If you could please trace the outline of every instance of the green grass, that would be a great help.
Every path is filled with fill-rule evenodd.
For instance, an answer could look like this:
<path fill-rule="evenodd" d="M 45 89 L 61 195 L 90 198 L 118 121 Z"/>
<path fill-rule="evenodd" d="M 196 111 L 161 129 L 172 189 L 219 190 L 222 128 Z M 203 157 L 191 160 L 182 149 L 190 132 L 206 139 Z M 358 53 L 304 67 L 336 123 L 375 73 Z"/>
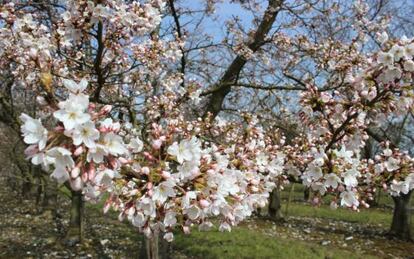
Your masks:
<path fill-rule="evenodd" d="M 386 206 L 391 207 L 393 206 L 393 202 L 391 196 L 385 192 L 381 190 L 378 190 L 377 195 L 379 191 L 379 198 L 378 200 L 378 196 L 376 197 L 376 201 L 378 201 L 378 206 L 382 207 Z M 293 191 L 291 199 L 294 201 L 302 201 L 304 198 L 304 193 L 305 187 L 304 185 L 295 183 L 294 186 L 294 191 Z M 288 200 L 290 190 L 292 185 L 289 185 L 285 187 L 285 189 L 281 192 L 281 196 L 284 201 Z M 330 201 L 332 197 L 333 196 L 327 195 L 326 195 L 323 199 L 328 205 Z M 412 199 L 412 204 L 414 207 L 414 199 Z"/>
<path fill-rule="evenodd" d="M 344 221 L 356 223 L 380 224 L 384 226 L 387 226 L 391 224 L 392 216 L 392 212 L 387 210 L 377 209 L 363 209 L 359 212 L 358 212 L 343 208 L 339 208 L 335 210 L 329 208 L 329 206 L 314 207 L 310 205 L 306 204 L 298 203 L 290 203 L 288 211 L 288 216 L 312 217 Z M 283 212 L 285 212 L 286 204 L 283 204 Z"/>
<path fill-rule="evenodd" d="M 220 232 L 216 229 L 208 232 L 200 232 L 195 229 L 190 235 L 185 235 L 180 231 L 176 230 L 175 239 L 172 245 L 174 250 L 193 258 L 219 259 L 244 258 L 298 258 L 302 259 L 311 258 L 375 258 L 375 257 L 356 251 L 350 251 L 335 245 L 321 246 L 319 241 L 311 242 L 306 242 L 284 237 L 270 236 L 272 225 L 264 221 L 259 221 L 256 229 L 249 229 L 248 224 L 243 224 L 237 227 L 233 228 L 232 232 Z M 327 206 L 315 207 L 303 202 L 290 202 L 287 216 L 318 218 L 336 221 L 343 221 L 358 224 L 370 224 L 380 226 L 386 230 L 390 226 L 392 218 L 392 210 L 389 208 L 377 208 L 363 209 L 359 212 L 352 211 L 348 209 L 340 208 L 333 210 Z M 287 198 L 289 194 L 289 187 L 282 192 L 282 212 L 286 213 Z M 297 186 L 293 192 L 294 200 L 299 200 L 303 199 L 303 188 Z M 101 202 L 97 204 L 89 204 L 88 207 L 101 213 L 103 204 Z M 384 193 L 381 198 L 381 204 L 392 205 L 392 200 Z M 116 213 L 110 212 L 108 216 L 114 218 L 118 217 Z M 414 233 L 414 224 L 412 230 Z"/>
<path fill-rule="evenodd" d="M 277 237 L 272 237 L 259 230 L 251 230 L 244 225 L 233 228 L 231 233 L 222 233 L 217 230 L 206 232 L 200 232 L 195 230 L 189 235 L 184 235 L 178 231 L 173 246 L 185 254 L 194 258 L 228 259 L 233 258 L 346 258 L 375 258 L 374 256 L 358 253 L 355 249 L 352 253 L 346 250 L 333 246 L 323 246 L 314 242 L 312 243 Z M 392 217 L 392 209 L 388 208 L 378 208 L 362 209 L 358 212 L 343 208 L 333 210 L 328 206 L 315 207 L 303 202 L 291 202 L 288 209 L 288 216 L 294 216 L 327 219 L 335 221 L 343 221 L 358 224 L 369 224 L 381 226 L 386 230 L 391 225 Z M 293 194 L 293 200 L 299 200 L 303 199 L 303 186 L 297 185 Z M 382 193 L 379 204 L 388 206 L 394 204 L 388 194 Z M 282 210 L 285 214 L 287 200 L 289 193 L 289 187 L 282 192 Z M 272 227 L 265 224 L 262 226 L 258 226 L 268 228 Z M 412 230 L 414 233 L 414 224 Z"/>
<path fill-rule="evenodd" d="M 357 223 L 381 225 L 386 229 L 391 225 L 392 219 L 392 210 L 393 202 L 391 196 L 382 191 L 378 200 L 379 207 L 368 208 L 368 209 L 361 207 L 359 213 L 345 208 L 339 208 L 335 210 L 326 205 L 323 205 L 319 207 L 315 207 L 306 202 L 291 202 L 288 207 L 287 214 L 289 216 L 311 217 L 343 221 Z M 294 201 L 303 200 L 304 185 L 299 184 L 295 184 L 294 191 L 292 194 L 292 200 Z M 281 192 L 282 202 L 282 211 L 285 215 L 289 193 L 291 187 L 289 186 Z M 324 200 L 324 204 L 329 204 L 330 198 L 328 195 Z M 411 206 L 414 207 L 414 197 L 411 201 Z M 414 224 L 411 224 L 412 231 L 414 234 Z M 411 216 L 413 223 L 414 221 L 414 212 Z"/>
<path fill-rule="evenodd" d="M 284 239 L 267 236 L 261 233 L 247 229 L 246 227 L 241 226 L 234 229 L 230 232 L 223 233 L 216 230 L 205 232 L 200 232 L 195 230 L 189 235 L 177 233 L 173 246 L 187 255 L 196 258 L 215 259 L 226 258 L 224 259 L 237 258 L 299 258 L 303 259 L 308 258 L 375 258 L 368 255 L 364 255 L 335 248 L 331 246 L 327 247 L 316 244 L 311 244 L 300 241 Z"/>

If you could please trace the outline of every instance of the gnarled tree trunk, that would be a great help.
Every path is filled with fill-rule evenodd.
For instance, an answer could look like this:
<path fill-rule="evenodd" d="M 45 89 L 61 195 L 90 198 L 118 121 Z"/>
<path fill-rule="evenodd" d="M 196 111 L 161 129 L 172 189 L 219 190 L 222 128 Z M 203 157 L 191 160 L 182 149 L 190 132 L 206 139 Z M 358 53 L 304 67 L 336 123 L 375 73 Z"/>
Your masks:
<path fill-rule="evenodd" d="M 158 259 L 160 258 L 159 247 L 159 236 L 157 235 L 152 236 L 154 237 L 149 238 L 145 237 L 145 244 L 144 257 L 141 258 L 154 259 Z"/>
<path fill-rule="evenodd" d="M 279 188 L 275 188 L 271 193 L 269 198 L 268 213 L 271 218 L 277 221 L 283 220 L 283 215 L 281 209 L 281 203 L 280 190 Z"/>
<path fill-rule="evenodd" d="M 159 233 L 154 233 L 154 234 L 151 238 L 145 237 L 144 238 L 144 244 L 141 250 L 141 252 L 139 258 L 156 259 L 166 259 L 170 258 L 169 255 L 169 244 L 163 239 Z"/>
<path fill-rule="evenodd" d="M 392 223 L 390 231 L 390 235 L 398 238 L 404 240 L 413 240 L 411 230 L 410 231 L 411 225 L 411 215 L 410 200 L 412 191 L 407 194 L 402 194 L 399 196 L 392 197 L 394 202 L 394 209 Z"/>
<path fill-rule="evenodd" d="M 29 177 L 25 177 L 24 179 L 23 177 L 23 181 L 21 190 L 21 194 L 23 198 L 30 198 L 33 187 L 33 185 L 30 178 Z"/>
<path fill-rule="evenodd" d="M 305 187 L 304 192 L 304 201 L 307 202 L 310 200 L 310 189 L 309 187 Z"/>
<path fill-rule="evenodd" d="M 83 196 L 81 192 L 77 192 L 73 191 L 71 193 L 71 201 L 70 218 L 69 227 L 66 235 L 65 242 L 69 245 L 73 245 L 77 243 L 81 243 L 83 238 L 83 227 L 84 205 Z"/>

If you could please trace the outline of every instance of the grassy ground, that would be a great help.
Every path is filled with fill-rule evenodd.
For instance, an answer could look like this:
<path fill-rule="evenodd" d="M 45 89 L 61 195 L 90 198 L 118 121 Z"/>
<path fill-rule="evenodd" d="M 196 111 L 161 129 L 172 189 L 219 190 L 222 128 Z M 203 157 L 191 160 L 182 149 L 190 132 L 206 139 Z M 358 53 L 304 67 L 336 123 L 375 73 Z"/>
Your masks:
<path fill-rule="evenodd" d="M 173 243 L 171 257 L 175 259 L 196 258 L 226 258 L 284 258 L 288 259 L 305 258 L 408 258 L 414 254 L 414 244 L 387 239 L 385 235 L 392 217 L 390 208 L 382 208 L 363 210 L 359 213 L 344 209 L 332 210 L 326 206 L 316 208 L 299 201 L 304 195 L 299 187 L 293 192 L 298 201 L 290 203 L 286 222 L 278 223 L 262 218 L 252 218 L 229 232 L 221 233 L 217 229 L 207 232 L 198 232 L 195 228 L 190 235 L 184 235 L 178 229 Z M 68 198 L 61 195 L 58 209 L 59 219 L 54 218 L 50 213 L 37 214 L 32 212 L 35 208 L 32 200 L 21 200 L 17 195 L 10 195 L 5 186 L 1 185 L 0 202 L 6 208 L 0 212 L 0 258 L 137 258 L 142 245 L 143 237 L 131 226 L 126 222 L 122 223 L 117 220 L 117 213 L 102 214 L 102 204 L 86 204 L 86 236 L 83 246 L 67 247 L 60 243 L 68 217 Z M 286 213 L 286 201 L 281 209 Z M 282 194 L 286 198 L 289 190 Z"/>
<path fill-rule="evenodd" d="M 297 185 L 291 199 L 296 201 L 291 202 L 287 208 L 287 201 L 290 187 L 282 192 L 283 205 L 282 210 L 288 220 L 283 224 L 275 224 L 267 220 L 255 219 L 250 222 L 234 228 L 231 233 L 222 233 L 215 230 L 208 232 L 199 232 L 195 229 L 189 236 L 178 233 L 174 245 L 175 249 L 179 249 L 185 254 L 195 258 L 410 258 L 414 253 L 414 244 L 395 241 L 390 241 L 384 236 L 392 221 L 392 201 L 386 194 L 382 194 L 378 208 L 364 209 L 359 212 L 341 208 L 333 210 L 327 206 L 315 207 L 303 202 L 303 186 Z M 412 230 L 414 234 L 414 224 Z"/>
<path fill-rule="evenodd" d="M 374 224 L 386 227 L 390 225 L 392 218 L 392 214 L 390 210 L 380 209 L 375 208 L 369 209 L 364 209 L 359 212 L 355 212 L 348 209 L 340 208 L 333 210 L 328 207 L 329 206 L 314 207 L 310 205 L 302 203 L 290 203 L 287 215 L 288 216 L 311 217 L 328 219 L 335 220 L 345 221 L 355 223 Z M 283 208 L 285 209 L 286 203 Z M 286 210 L 282 211 L 286 213 Z"/>
<path fill-rule="evenodd" d="M 317 244 L 313 244 L 295 240 L 274 238 L 265 235 L 259 231 L 253 231 L 245 226 L 241 226 L 230 232 L 222 233 L 217 230 L 206 232 L 195 231 L 188 235 L 179 234 L 173 244 L 174 248 L 181 250 L 185 254 L 195 258 L 209 258 L 213 259 L 227 258 L 297 258 L 375 258 L 375 257 L 357 252 L 352 252 L 337 248 L 324 246 Z"/>
<path fill-rule="evenodd" d="M 378 204 L 374 207 L 366 209 L 361 207 L 361 211 L 357 212 L 344 208 L 339 208 L 333 211 L 328 205 L 323 205 L 319 207 L 314 207 L 307 203 L 298 201 L 303 201 L 303 193 L 304 189 L 303 185 L 295 184 L 294 191 L 292 194 L 291 200 L 296 202 L 287 203 L 290 190 L 290 187 L 286 188 L 281 194 L 283 202 L 282 209 L 283 213 L 288 216 L 311 217 L 345 221 L 347 222 L 368 224 L 382 226 L 387 229 L 391 225 L 392 219 L 392 212 L 393 202 L 390 196 L 383 192 L 379 193 L 380 197 L 377 200 Z M 414 208 L 414 197 L 411 200 L 411 207 Z M 326 197 L 326 200 L 325 204 L 329 204 L 329 197 Z M 411 215 L 412 222 L 414 222 L 414 212 Z M 412 233 L 414 233 L 414 224 L 412 224 Z"/>

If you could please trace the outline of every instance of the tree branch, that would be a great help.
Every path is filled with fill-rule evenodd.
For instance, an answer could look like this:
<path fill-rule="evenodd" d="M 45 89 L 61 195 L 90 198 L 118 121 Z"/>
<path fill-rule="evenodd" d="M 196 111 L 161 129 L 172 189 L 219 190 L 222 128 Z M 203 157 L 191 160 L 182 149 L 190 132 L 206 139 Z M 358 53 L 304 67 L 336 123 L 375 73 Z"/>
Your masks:
<path fill-rule="evenodd" d="M 98 85 L 96 89 L 93 97 L 92 100 L 95 101 L 99 100 L 100 94 L 101 91 L 105 83 L 105 80 L 101 66 L 102 62 L 104 49 L 103 36 L 103 24 L 100 20 L 98 23 L 97 35 L 96 37 L 98 45 L 97 53 L 95 58 L 94 65 L 95 72 L 97 76 L 97 83 Z"/>
<path fill-rule="evenodd" d="M 210 97 L 207 106 L 206 113 L 203 115 L 206 116 L 210 112 L 214 118 L 221 110 L 222 105 L 226 96 L 231 90 L 231 85 L 236 83 L 238 77 L 240 73 L 247 61 L 242 55 L 238 55 L 233 61 L 227 69 L 224 74 L 219 81 L 218 85 L 219 87 Z M 256 31 L 251 42 L 247 46 L 252 52 L 256 52 L 265 42 L 265 38 L 271 29 L 274 22 L 280 10 L 283 0 L 269 0 L 269 4 L 264 14 L 263 18 Z"/>
<path fill-rule="evenodd" d="M 183 35 L 182 34 L 181 23 L 180 25 L 179 17 L 174 4 L 174 0 L 169 0 L 169 4 L 173 18 L 175 23 L 177 34 L 180 40 L 181 40 Z M 182 81 L 181 86 L 184 87 L 185 87 L 184 76 L 186 67 L 186 63 L 185 52 L 184 48 L 180 45 L 180 48 L 179 46 L 182 55 L 181 58 L 181 66 L 180 71 L 182 75 Z"/>

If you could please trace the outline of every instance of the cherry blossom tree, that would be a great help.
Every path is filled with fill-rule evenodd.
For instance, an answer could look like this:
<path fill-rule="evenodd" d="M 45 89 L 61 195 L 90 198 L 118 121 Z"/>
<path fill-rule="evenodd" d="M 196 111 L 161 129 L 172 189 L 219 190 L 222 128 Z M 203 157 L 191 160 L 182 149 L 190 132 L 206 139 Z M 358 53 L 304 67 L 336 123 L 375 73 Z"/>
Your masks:
<path fill-rule="evenodd" d="M 48 1 L 44 3 L 17 1 L 10 1 L 0 7 L 0 67 L 16 84 L 31 92 L 37 98 L 39 115 L 34 117 L 24 113 L 12 123 L 20 126 L 24 142 L 29 145 L 25 152 L 31 163 L 42 167 L 60 184 L 65 184 L 72 192 L 71 236 L 81 240 L 83 200 L 96 201 L 108 192 L 105 211 L 111 208 L 119 212 L 120 220 L 126 219 L 148 238 L 148 256 L 157 257 L 156 240 L 160 234 L 168 241 L 173 241 L 173 230 L 178 227 L 188 234 L 194 225 L 204 231 L 212 226 L 211 217 L 219 218 L 219 230 L 227 231 L 265 204 L 273 190 L 293 181 L 299 181 L 315 192 L 314 204 L 320 203 L 323 196 L 332 195 L 332 207 L 342 206 L 357 210 L 361 206 L 366 207 L 377 187 L 388 190 L 396 202 L 392 231 L 404 238 L 410 238 L 406 209 L 414 184 L 411 156 L 372 129 L 383 126 L 391 116 L 401 116 L 413 106 L 412 80 L 414 47 L 413 39 L 388 37 L 386 29 L 391 17 L 380 15 L 383 4 L 377 3 L 372 10 L 362 0 L 352 4 L 322 1 L 236 1 L 244 12 L 252 17 L 252 26 L 243 25 L 238 18 L 227 20 L 223 39 L 217 40 L 205 34 L 201 24 L 214 17 L 215 0 L 191 7 L 174 1 Z M 374 157 L 364 157 L 363 150 L 369 138 L 376 140 L 380 149 Z M 292 133 L 285 125 L 294 125 L 298 127 L 287 142 L 284 136 Z"/>
<path fill-rule="evenodd" d="M 263 206 L 274 184 L 273 178 L 281 174 L 278 167 L 272 169 L 254 162 L 261 156 L 274 157 L 283 163 L 283 158 L 277 158 L 277 144 L 266 136 L 253 118 L 247 118 L 246 128 L 240 128 L 231 123 L 204 118 L 185 118 L 185 109 L 191 109 L 191 103 L 198 101 L 193 88 L 185 89 L 178 83 L 183 80 L 174 73 L 167 73 L 160 79 L 160 72 L 168 70 L 168 63 L 177 59 L 180 42 L 175 40 L 171 42 L 161 41 L 153 33 L 157 28 L 163 4 L 157 1 L 145 4 L 135 3 L 119 5 L 115 2 L 104 5 L 98 3 L 68 2 L 53 25 L 49 27 L 36 20 L 31 8 L 19 10 L 14 3 L 7 4 L 2 11 L 4 21 L 5 57 L 17 63 L 18 68 L 14 72 L 16 79 L 39 93 L 39 103 L 43 106 L 44 118 L 53 120 L 48 130 L 39 119 L 35 119 L 24 113 L 20 116 L 22 136 L 25 142 L 31 145 L 24 151 L 33 164 L 39 165 L 61 184 L 67 184 L 72 191 L 72 205 L 71 224 L 79 228 L 75 231 L 80 240 L 82 235 L 82 196 L 89 200 L 97 200 L 104 191 L 111 193 L 106 208 L 110 206 L 121 211 L 120 218 L 125 216 L 150 239 L 157 237 L 160 231 L 165 232 L 164 239 L 173 240 L 172 228 L 179 224 L 187 233 L 191 224 L 198 223 L 202 229 L 210 227 L 209 217 L 222 216 L 220 229 L 227 230 L 248 216 L 259 206 Z M 122 125 L 108 118 L 112 107 L 106 103 L 119 104 L 119 110 L 115 111 L 120 117 L 125 110 L 129 113 L 129 122 Z M 115 91 L 121 97 L 116 101 L 106 102 L 102 96 L 110 96 Z M 134 103 L 140 99 L 144 99 L 139 111 L 142 115 L 135 115 Z M 122 97 L 128 92 L 135 94 L 126 100 Z M 83 19 L 70 19 L 80 13 Z M 142 35 L 142 41 L 138 41 L 135 34 Z M 22 48 L 13 50 L 13 44 L 17 44 Z M 220 141 L 208 137 L 217 137 L 224 135 Z M 143 19 L 139 26 L 136 19 Z M 94 54 L 87 57 L 88 50 Z M 112 76 L 114 81 L 106 83 Z M 182 101 L 189 99 L 190 104 Z"/>

